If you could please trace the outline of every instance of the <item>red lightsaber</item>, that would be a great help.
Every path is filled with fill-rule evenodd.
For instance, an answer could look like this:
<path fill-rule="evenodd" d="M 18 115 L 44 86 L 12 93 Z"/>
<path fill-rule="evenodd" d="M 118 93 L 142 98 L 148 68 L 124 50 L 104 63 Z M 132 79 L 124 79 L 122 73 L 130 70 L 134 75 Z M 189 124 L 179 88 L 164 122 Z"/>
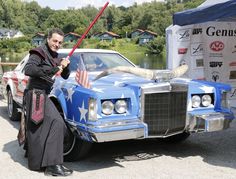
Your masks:
<path fill-rule="evenodd" d="M 68 57 L 71 57 L 77 47 L 79 47 L 82 42 L 83 39 L 85 38 L 89 31 L 93 26 L 102 14 L 106 8 L 108 6 L 109 2 L 107 2 L 100 11 L 95 18 L 91 23 L 84 33 L 81 37 L 77 42 L 73 48 L 68 55 Z"/>

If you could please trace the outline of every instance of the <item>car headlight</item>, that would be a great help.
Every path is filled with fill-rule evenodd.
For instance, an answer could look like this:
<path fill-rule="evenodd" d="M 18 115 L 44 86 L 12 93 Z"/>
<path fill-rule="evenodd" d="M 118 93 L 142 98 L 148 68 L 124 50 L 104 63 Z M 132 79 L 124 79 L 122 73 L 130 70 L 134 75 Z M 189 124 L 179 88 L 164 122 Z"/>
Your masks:
<path fill-rule="evenodd" d="M 202 105 L 205 107 L 207 107 L 211 105 L 212 99 L 210 95 L 203 95 L 202 98 Z"/>
<path fill-rule="evenodd" d="M 115 104 L 115 109 L 117 113 L 122 114 L 126 112 L 127 110 L 127 104 L 125 100 L 117 100 Z"/>
<path fill-rule="evenodd" d="M 97 103 L 96 99 L 90 99 L 89 102 L 89 107 L 88 111 L 89 109 L 88 116 L 89 114 L 88 119 L 93 121 L 97 120 Z"/>
<path fill-rule="evenodd" d="M 200 96 L 196 95 L 195 95 L 193 96 L 192 97 L 192 107 L 196 108 L 200 106 L 201 102 L 201 100 Z"/>
<path fill-rule="evenodd" d="M 102 112 L 107 115 L 109 115 L 113 113 L 114 108 L 114 104 L 110 101 L 104 101 L 102 104 Z"/>

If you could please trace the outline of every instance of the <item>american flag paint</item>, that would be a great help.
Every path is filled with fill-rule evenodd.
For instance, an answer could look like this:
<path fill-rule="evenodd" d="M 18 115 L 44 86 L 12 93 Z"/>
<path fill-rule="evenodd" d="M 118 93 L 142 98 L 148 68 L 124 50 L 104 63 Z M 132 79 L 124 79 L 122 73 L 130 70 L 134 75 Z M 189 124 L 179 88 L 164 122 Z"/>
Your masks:
<path fill-rule="evenodd" d="M 77 69 L 75 78 L 77 82 L 77 83 L 86 88 L 90 88 L 90 83 L 88 77 L 88 72 L 85 70 L 83 70 Z"/>
<path fill-rule="evenodd" d="M 77 82 L 77 83 L 86 88 L 90 88 L 91 87 L 88 76 L 88 73 L 83 63 L 82 61 L 81 63 L 81 59 L 78 64 L 78 67 L 76 73 L 75 79 Z"/>

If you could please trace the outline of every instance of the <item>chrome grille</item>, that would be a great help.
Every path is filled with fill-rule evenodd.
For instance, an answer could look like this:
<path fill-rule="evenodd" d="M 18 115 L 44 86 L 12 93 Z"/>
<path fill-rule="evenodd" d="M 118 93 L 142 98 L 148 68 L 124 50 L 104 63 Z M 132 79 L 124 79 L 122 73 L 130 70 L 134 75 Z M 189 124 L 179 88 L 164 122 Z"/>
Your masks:
<path fill-rule="evenodd" d="M 187 87 L 185 86 L 180 87 L 179 84 L 173 84 L 168 86 L 166 83 L 166 86 L 158 88 L 155 90 L 145 89 L 143 95 L 143 120 L 148 126 L 148 136 L 167 136 L 184 130 L 186 121 L 187 99 Z"/>

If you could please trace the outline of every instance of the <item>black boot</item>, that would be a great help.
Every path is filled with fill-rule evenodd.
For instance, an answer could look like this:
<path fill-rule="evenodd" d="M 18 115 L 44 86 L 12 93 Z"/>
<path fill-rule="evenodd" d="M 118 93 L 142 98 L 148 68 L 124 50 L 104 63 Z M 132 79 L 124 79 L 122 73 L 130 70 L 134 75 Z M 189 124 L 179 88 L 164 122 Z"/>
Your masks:
<path fill-rule="evenodd" d="M 45 175 L 58 176 L 67 176 L 72 174 L 73 172 L 73 171 L 69 169 L 62 165 L 52 165 L 54 166 L 50 166 L 46 167 L 45 171 Z"/>

